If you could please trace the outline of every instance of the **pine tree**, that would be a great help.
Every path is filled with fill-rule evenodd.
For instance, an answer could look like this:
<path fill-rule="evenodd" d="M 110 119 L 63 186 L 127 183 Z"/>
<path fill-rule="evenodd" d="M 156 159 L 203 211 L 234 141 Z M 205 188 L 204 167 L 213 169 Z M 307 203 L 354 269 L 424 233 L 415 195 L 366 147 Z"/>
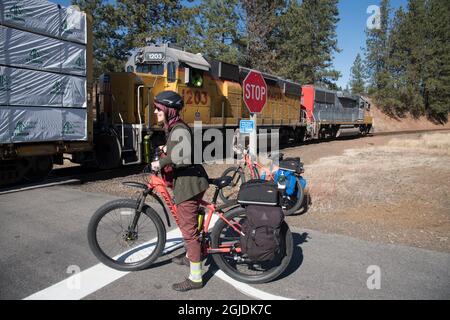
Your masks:
<path fill-rule="evenodd" d="M 117 9 L 124 23 L 125 32 L 124 37 L 126 44 L 129 49 L 145 46 L 149 37 L 151 43 L 156 43 L 177 42 L 177 32 L 173 32 L 185 21 L 179 21 L 183 17 L 181 1 L 177 0 L 117 0 Z"/>
<path fill-rule="evenodd" d="M 351 76 L 350 83 L 351 91 L 353 94 L 357 94 L 361 95 L 365 93 L 365 67 L 360 54 L 358 53 L 356 57 L 353 65 L 351 69 Z"/>
<path fill-rule="evenodd" d="M 426 33 L 428 38 L 426 45 L 429 50 L 426 54 L 425 63 L 424 98 L 425 106 L 428 116 L 440 122 L 444 122 L 448 121 L 448 114 L 450 111 L 450 1 L 429 0 L 427 4 L 427 15 L 426 19 L 428 28 Z"/>
<path fill-rule="evenodd" d="M 287 9 L 286 13 L 282 15 L 281 20 L 280 34 L 283 40 L 280 46 L 280 53 L 278 62 L 279 68 L 279 74 L 284 77 L 300 83 L 308 83 L 306 72 L 307 65 L 305 61 L 307 53 L 306 48 L 310 48 L 310 46 L 306 44 L 311 40 L 306 36 L 305 32 L 306 18 L 301 5 L 299 5 L 297 1 L 292 1 Z"/>
<path fill-rule="evenodd" d="M 246 46 L 243 59 L 244 65 L 264 72 L 277 73 L 277 66 L 279 37 L 278 36 L 279 29 L 278 20 L 285 7 L 284 0 L 274 0 L 270 1 L 262 0 L 242 0 L 242 7 L 245 14 L 244 18 L 246 27 Z"/>
<path fill-rule="evenodd" d="M 426 34 L 427 26 L 425 4 L 425 0 L 410 0 L 408 4 L 408 10 L 405 21 L 404 32 L 402 35 L 406 42 L 407 49 L 404 55 L 406 59 L 404 62 L 406 66 L 405 71 L 406 81 L 406 85 L 403 91 L 402 101 L 408 108 L 410 113 L 416 117 L 424 114 L 424 102 L 423 98 L 424 92 L 425 62 L 426 52 Z"/>
<path fill-rule="evenodd" d="M 386 60 L 386 72 L 383 73 L 385 85 L 377 89 L 374 95 L 379 106 L 386 112 L 394 116 L 403 116 L 409 110 L 402 98 L 406 89 L 407 80 L 406 79 L 406 66 L 405 62 L 407 58 L 406 56 L 408 44 L 405 35 L 406 30 L 405 27 L 406 14 L 401 7 L 395 12 L 395 14 L 387 43 L 387 48 L 388 54 Z"/>
<path fill-rule="evenodd" d="M 92 16 L 93 27 L 94 71 L 94 78 L 98 77 L 101 73 L 109 71 L 123 71 L 123 62 L 125 61 L 128 51 L 124 44 L 122 36 L 118 31 L 120 27 L 120 18 L 115 8 L 112 4 L 105 3 L 101 0 L 72 0 L 72 4 L 79 6 L 81 10 L 86 12 Z"/>
<path fill-rule="evenodd" d="M 280 69 L 284 76 L 303 83 L 317 83 L 325 85 L 331 88 L 336 88 L 334 82 L 340 77 L 340 73 L 332 68 L 333 53 L 339 52 L 337 44 L 337 37 L 336 30 L 339 14 L 336 0 L 305 0 L 299 5 L 296 1 L 292 1 L 282 19 L 281 35 L 283 42 L 281 45 L 281 57 L 279 61 Z"/>
<path fill-rule="evenodd" d="M 367 65 L 370 77 L 371 86 L 377 89 L 381 89 L 386 87 L 388 81 L 387 68 L 388 42 L 389 28 L 390 0 L 382 0 L 380 7 L 380 25 L 381 26 L 366 30 L 366 57 Z"/>
<path fill-rule="evenodd" d="M 197 33 L 201 41 L 200 49 L 203 54 L 211 58 L 235 64 L 238 63 L 238 49 L 237 45 L 241 37 L 238 27 L 240 17 L 238 11 L 238 0 L 202 0 L 199 6 L 199 24 L 197 24 Z"/>

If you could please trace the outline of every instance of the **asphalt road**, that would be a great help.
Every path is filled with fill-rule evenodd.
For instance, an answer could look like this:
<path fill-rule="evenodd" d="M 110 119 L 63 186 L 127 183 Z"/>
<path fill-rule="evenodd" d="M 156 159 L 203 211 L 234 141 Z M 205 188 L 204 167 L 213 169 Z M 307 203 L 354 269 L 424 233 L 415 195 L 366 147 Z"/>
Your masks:
<path fill-rule="evenodd" d="M 260 299 L 450 299 L 450 254 L 408 247 L 367 242 L 344 236 L 324 234 L 316 231 L 292 229 L 296 246 L 293 259 L 287 271 L 276 281 L 266 284 L 249 286 L 232 281 L 210 264 L 205 267 L 206 286 L 202 289 L 181 294 L 170 289 L 171 284 L 183 279 L 188 273 L 188 268 L 170 263 L 170 259 L 181 250 L 172 252 L 160 258 L 152 268 L 139 272 L 127 273 L 117 272 L 100 264 L 89 250 L 86 237 L 86 230 L 91 214 L 100 206 L 115 197 L 102 194 L 86 193 L 64 186 L 58 186 L 8 194 L 0 195 L 0 268 L 0 299 L 48 298 L 61 299 L 179 299 L 205 300 L 212 299 L 235 300 Z M 79 281 L 74 283 L 71 271 L 75 269 L 81 271 Z"/>

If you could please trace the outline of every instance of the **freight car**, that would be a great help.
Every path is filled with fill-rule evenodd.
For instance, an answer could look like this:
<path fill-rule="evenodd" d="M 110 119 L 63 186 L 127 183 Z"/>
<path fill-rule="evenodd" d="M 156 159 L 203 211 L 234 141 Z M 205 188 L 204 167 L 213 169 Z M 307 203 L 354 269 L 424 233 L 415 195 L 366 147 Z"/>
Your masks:
<path fill-rule="evenodd" d="M 73 6 L 66 8 L 47 1 L 37 0 L 0 0 L 0 186 L 26 178 L 30 180 L 39 179 L 47 175 L 55 163 L 63 163 L 63 153 L 84 154 L 92 150 L 93 130 L 93 120 L 91 94 L 93 82 L 92 65 L 92 47 L 91 18 Z"/>

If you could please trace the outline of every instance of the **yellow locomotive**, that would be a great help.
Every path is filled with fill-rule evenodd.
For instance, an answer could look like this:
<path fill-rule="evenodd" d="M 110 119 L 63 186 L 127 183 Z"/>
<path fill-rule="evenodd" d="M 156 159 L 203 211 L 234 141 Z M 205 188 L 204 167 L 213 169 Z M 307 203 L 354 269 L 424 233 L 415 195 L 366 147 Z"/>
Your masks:
<path fill-rule="evenodd" d="M 238 129 L 240 119 L 247 119 L 251 116 L 243 101 L 241 83 L 250 70 L 246 68 L 215 60 L 207 60 L 200 54 L 189 53 L 169 44 L 159 45 L 150 45 L 136 51 L 129 59 L 125 66 L 126 72 L 109 73 L 101 75 L 98 96 L 97 111 L 104 123 L 103 128 L 108 127 L 110 132 L 104 132 L 101 142 L 109 144 L 109 150 L 113 155 L 99 155 L 98 160 L 103 168 L 115 167 L 120 164 L 132 164 L 142 162 L 142 143 L 144 135 L 149 134 L 153 145 L 162 143 L 162 132 L 155 122 L 153 103 L 153 97 L 163 90 L 174 90 L 184 97 L 185 107 L 182 112 L 182 119 L 192 127 L 195 121 L 201 121 L 203 128 Z M 287 141 L 291 139 L 300 140 L 306 127 L 300 106 L 301 85 L 267 74 L 263 74 L 268 87 L 268 101 L 263 111 L 258 117 L 258 127 L 267 129 L 269 133 L 271 129 L 280 129 L 280 141 Z"/>

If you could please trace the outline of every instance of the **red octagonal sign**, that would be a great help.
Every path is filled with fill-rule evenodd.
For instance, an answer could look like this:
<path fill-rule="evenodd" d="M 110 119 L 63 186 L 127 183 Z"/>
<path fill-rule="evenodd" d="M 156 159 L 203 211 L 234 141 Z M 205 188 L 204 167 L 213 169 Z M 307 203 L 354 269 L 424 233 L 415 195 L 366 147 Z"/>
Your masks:
<path fill-rule="evenodd" d="M 261 73 L 257 71 L 251 70 L 248 74 L 243 82 L 243 91 L 244 101 L 248 109 L 252 113 L 261 113 L 267 101 L 267 86 L 265 81 Z"/>

